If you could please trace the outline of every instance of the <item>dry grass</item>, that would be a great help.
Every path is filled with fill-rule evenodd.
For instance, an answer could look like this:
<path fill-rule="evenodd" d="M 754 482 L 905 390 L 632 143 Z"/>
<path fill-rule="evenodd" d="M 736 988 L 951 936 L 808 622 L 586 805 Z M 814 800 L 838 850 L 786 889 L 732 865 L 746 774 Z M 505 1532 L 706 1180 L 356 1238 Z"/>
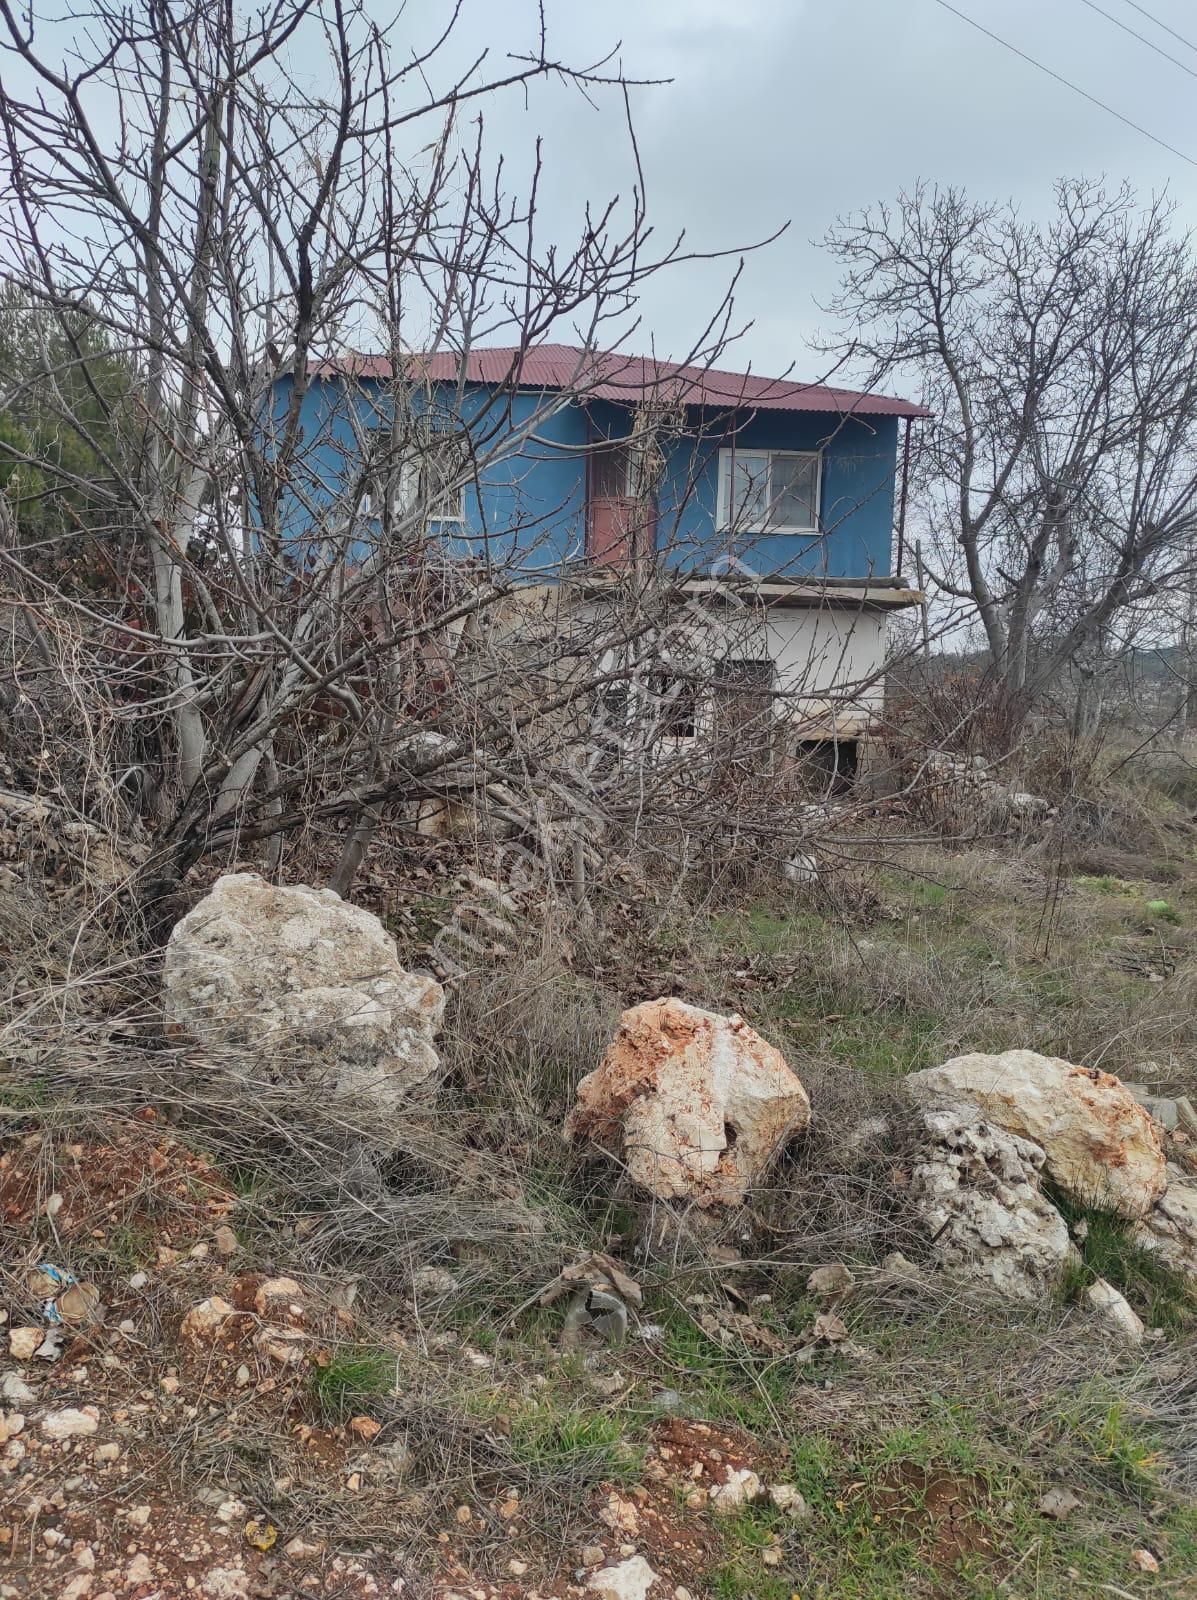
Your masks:
<path fill-rule="evenodd" d="M 283 1387 L 278 1414 L 160 1438 L 164 1461 L 188 1494 L 207 1481 L 233 1487 L 284 1523 L 359 1545 L 386 1540 L 425 1554 L 460 1504 L 473 1510 L 453 1533 L 481 1572 L 502 1562 L 501 1503 L 519 1497 L 521 1539 L 549 1572 L 595 1532 L 595 1491 L 632 1475 L 670 1388 L 689 1414 L 743 1424 L 765 1448 L 789 1451 L 789 1473 L 817 1507 L 812 1530 L 788 1546 L 780 1578 L 758 1564 L 764 1525 L 727 1529 L 728 1566 L 710 1580 L 721 1597 L 824 1592 L 855 1600 L 953 1592 L 1070 1597 L 1126 1582 L 1131 1547 L 1161 1548 L 1166 1584 L 1197 1559 L 1197 1532 L 1175 1498 L 1197 1488 L 1197 1405 L 1187 1333 L 1127 1360 L 1063 1302 L 1026 1314 L 968 1299 L 932 1276 L 908 1292 L 882 1279 L 877 1263 L 895 1247 L 917 1260 L 922 1246 L 893 1177 L 909 1161 L 896 1083 L 905 1072 L 963 1050 L 1027 1046 L 1121 1069 L 1154 1059 L 1161 1088 L 1197 1086 L 1197 867 L 1166 827 L 1163 850 L 1145 859 L 1101 837 L 1081 862 L 1053 835 L 1024 850 L 889 841 L 830 873 L 812 894 L 759 874 L 748 890 L 662 893 L 634 914 L 599 907 L 597 925 L 562 925 L 454 988 L 441 1045 L 448 1080 L 435 1105 L 411 1108 L 384 1157 L 370 1115 L 299 1090 L 281 1065 L 162 1040 L 150 966 L 80 980 L 61 940 L 49 965 L 30 954 L 3 1049 L 7 1126 L 44 1139 L 44 1191 L 58 1183 L 55 1151 L 107 1118 L 126 1125 L 148 1105 L 231 1183 L 250 1262 L 299 1276 L 320 1295 L 356 1277 L 355 1327 L 330 1335 L 328 1367 Z M 712 1263 L 712 1230 L 642 1203 L 613 1162 L 569 1153 L 559 1131 L 578 1079 L 595 1065 L 621 1007 L 665 989 L 745 1016 L 783 1048 L 811 1091 L 816 1120 L 760 1193 L 718 1235 L 741 1248 L 744 1265 Z M 899 1529 L 870 1525 L 850 1487 L 898 1464 L 975 1476 L 988 1547 L 971 1577 L 945 1573 Z M 570 1258 L 614 1244 L 643 1282 L 654 1336 L 585 1362 L 557 1351 L 558 1316 L 525 1304 Z M 409 1462 L 397 1478 L 357 1495 L 296 1452 L 293 1415 L 334 1433 L 360 1407 Z M 864 1356 L 793 1359 L 817 1312 L 803 1289 L 811 1265 L 848 1258 L 862 1286 L 843 1313 Z M 87 1266 L 115 1285 L 145 1243 L 133 1214 L 107 1218 Z M 1034 1509 L 1041 1490 L 1063 1481 L 1086 1502 L 1074 1525 L 1047 1525 Z M 412 1269 L 429 1263 L 452 1271 L 458 1290 L 442 1300 L 412 1297 Z M 702 1321 L 713 1309 L 747 1315 L 769 1338 L 732 1321 L 717 1338 Z M 167 1334 L 179 1310 L 164 1286 L 154 1317 Z M 44 1223 L 9 1252 L 54 1248 Z M 38 924 L 24 907 L 7 935 L 26 943 Z M 1148 910 L 1164 893 L 1173 916 Z"/>

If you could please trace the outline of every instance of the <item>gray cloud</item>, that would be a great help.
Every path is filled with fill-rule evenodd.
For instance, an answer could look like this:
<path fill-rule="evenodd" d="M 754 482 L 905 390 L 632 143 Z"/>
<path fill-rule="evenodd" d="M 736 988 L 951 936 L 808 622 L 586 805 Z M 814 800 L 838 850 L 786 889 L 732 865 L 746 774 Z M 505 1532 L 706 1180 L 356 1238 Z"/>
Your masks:
<path fill-rule="evenodd" d="M 632 74 L 671 76 L 672 83 L 635 92 L 633 108 L 653 216 L 663 236 L 684 228 L 695 245 L 724 248 L 749 241 L 790 220 L 788 235 L 748 262 L 737 304 L 756 323 L 738 349 L 758 370 L 811 369 L 806 345 L 835 282 L 835 268 L 815 243 L 836 217 L 923 179 L 965 185 L 975 196 L 1011 197 L 1032 213 L 1047 206 L 1055 177 L 1082 173 L 1129 179 L 1145 192 L 1169 189 L 1188 224 L 1197 220 L 1197 168 L 1179 160 L 974 30 L 932 0 L 624 0 L 546 0 L 551 42 L 565 57 L 594 58 L 620 40 L 620 61 Z M 960 9 L 1197 160 L 1192 78 L 1075 0 L 954 0 Z M 544 134 L 548 163 L 546 227 L 566 238 L 585 202 L 629 186 L 631 169 L 613 101 L 591 110 L 575 93 L 551 89 L 495 104 L 486 113 L 491 136 L 518 169 L 537 133 Z M 643 296 L 644 329 L 633 342 L 646 347 L 651 333 L 663 354 L 685 348 L 716 296 L 727 267 L 681 267 Z M 477 0 L 466 10 L 469 37 L 506 51 L 531 38 L 528 0 Z M 1157 29 L 1121 0 L 1102 3 L 1197 71 L 1197 53 Z M 1197 42 L 1197 16 L 1190 0 L 1153 0 L 1153 14 Z"/>

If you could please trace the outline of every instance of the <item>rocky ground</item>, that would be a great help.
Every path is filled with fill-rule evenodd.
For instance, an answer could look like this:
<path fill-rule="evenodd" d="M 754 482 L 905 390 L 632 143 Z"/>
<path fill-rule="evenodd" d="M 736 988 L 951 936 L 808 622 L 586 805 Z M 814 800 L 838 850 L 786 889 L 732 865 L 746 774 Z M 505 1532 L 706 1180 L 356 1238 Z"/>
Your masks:
<path fill-rule="evenodd" d="M 522 956 L 442 998 L 358 912 L 338 932 L 254 886 L 247 949 L 209 902 L 183 960 L 167 955 L 167 1047 L 157 1002 L 99 1025 L 100 1003 L 9 1032 L 0 1175 L 0 1595 L 85 1597 L 379 1595 L 472 1600 L 865 1600 L 965 1594 L 1004 1600 L 1197 1594 L 1196 1137 L 1192 1114 L 1197 893 L 1187 862 L 1160 881 L 1075 869 L 1052 883 L 1033 862 L 923 855 L 919 873 L 879 875 L 829 916 L 800 891 L 696 914 L 683 934 L 659 920 L 645 959 L 661 1001 L 578 969 Z M 348 1116 L 365 1083 L 383 1094 L 364 1123 Z M 303 1049 L 277 1057 L 278 1029 L 309 1029 Z M 276 983 L 268 1025 L 254 985 Z M 287 954 L 261 954 L 281 927 Z M 416 1086 L 423 1109 L 394 1113 Z"/>

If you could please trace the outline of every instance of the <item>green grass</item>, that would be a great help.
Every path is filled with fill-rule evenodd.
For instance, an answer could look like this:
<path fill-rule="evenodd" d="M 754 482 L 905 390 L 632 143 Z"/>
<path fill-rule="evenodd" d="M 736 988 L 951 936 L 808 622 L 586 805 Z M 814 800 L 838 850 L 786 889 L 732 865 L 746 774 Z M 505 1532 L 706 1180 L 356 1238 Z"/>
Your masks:
<path fill-rule="evenodd" d="M 590 1481 L 638 1482 L 643 1468 L 643 1450 L 627 1436 L 627 1421 L 621 1414 L 572 1404 L 560 1407 L 551 1396 L 547 1401 L 523 1406 L 508 1416 L 511 1457 L 545 1480 L 581 1474 Z"/>
<path fill-rule="evenodd" d="M 1049 1186 L 1047 1195 L 1074 1231 L 1079 1222 L 1085 1223 L 1085 1236 L 1079 1246 L 1081 1260 L 1068 1267 L 1060 1287 L 1064 1300 L 1078 1300 L 1088 1286 L 1101 1277 L 1121 1292 L 1150 1327 L 1159 1327 L 1174 1335 L 1184 1332 L 1197 1314 L 1197 1300 L 1185 1277 L 1171 1268 L 1154 1253 L 1135 1242 L 1128 1221 L 1110 1212 L 1077 1204 L 1068 1196 Z"/>
<path fill-rule="evenodd" d="M 395 1379 L 395 1360 L 384 1351 L 367 1347 L 353 1347 L 334 1352 L 323 1366 L 317 1365 L 312 1368 L 309 1380 L 311 1392 L 317 1404 L 326 1417 L 338 1421 L 345 1421 L 372 1399 L 391 1393 Z"/>

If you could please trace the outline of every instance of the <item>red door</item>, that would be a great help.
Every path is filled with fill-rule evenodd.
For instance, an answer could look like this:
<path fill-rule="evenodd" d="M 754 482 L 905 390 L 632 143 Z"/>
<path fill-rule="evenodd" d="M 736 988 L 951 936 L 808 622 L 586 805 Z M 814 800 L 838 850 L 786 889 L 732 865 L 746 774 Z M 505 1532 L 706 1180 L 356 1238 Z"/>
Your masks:
<path fill-rule="evenodd" d="M 587 552 L 590 560 L 599 565 L 626 569 L 655 547 L 656 515 L 654 504 L 629 493 L 630 459 L 626 444 L 616 443 L 596 448 L 589 457 L 589 481 L 587 535 Z"/>

